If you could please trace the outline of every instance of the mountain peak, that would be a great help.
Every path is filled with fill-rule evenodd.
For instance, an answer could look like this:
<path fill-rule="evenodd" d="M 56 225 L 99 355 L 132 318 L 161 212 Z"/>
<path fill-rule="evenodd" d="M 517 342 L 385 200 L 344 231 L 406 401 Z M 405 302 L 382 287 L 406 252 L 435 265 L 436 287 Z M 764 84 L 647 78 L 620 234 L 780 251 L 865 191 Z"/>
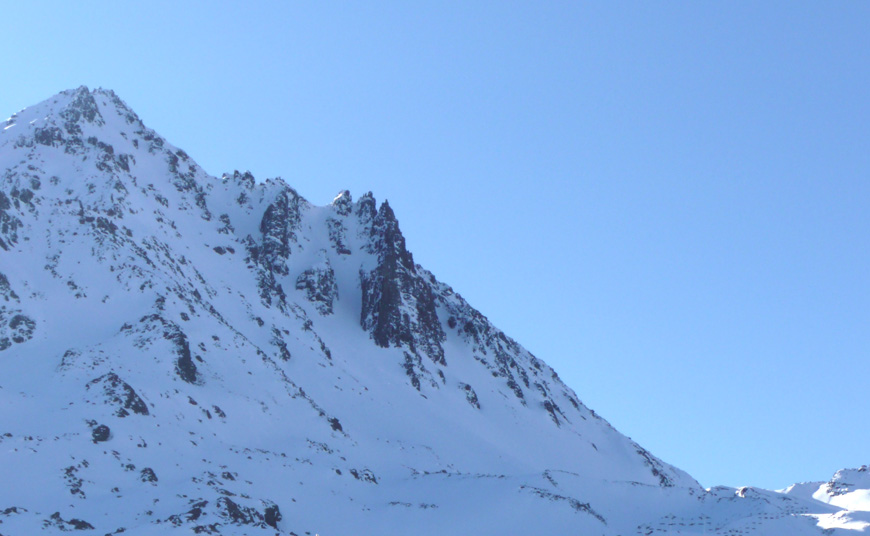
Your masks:
<path fill-rule="evenodd" d="M 101 137 L 129 136 L 138 131 L 147 131 L 138 116 L 112 91 L 100 88 L 91 90 L 86 86 L 63 91 L 37 104 L 12 115 L 6 122 L 0 140 L 6 143 L 13 138 L 18 145 L 26 144 L 28 139 L 43 145 L 71 144 L 76 145 L 91 137 Z"/>
<path fill-rule="evenodd" d="M 347 216 L 351 211 L 353 202 L 351 194 L 348 190 L 344 190 L 337 194 L 331 203 L 331 204 L 340 215 Z"/>
<path fill-rule="evenodd" d="M 763 534 L 810 534 L 813 503 L 772 497 L 772 492 L 705 491 L 689 475 L 653 456 L 588 409 L 559 376 L 413 259 L 388 201 L 377 207 L 370 191 L 353 204 L 349 191 L 341 192 L 328 207 L 313 207 L 280 178 L 257 183 L 247 171 L 215 178 L 141 122 L 113 92 L 82 87 L 57 95 L 16 115 L 0 137 L 0 358 L 0 469 L 3 481 L 23 484 L 0 488 L 0 520 L 4 534 L 54 534 L 76 529 L 142 535 L 172 532 L 220 534 L 444 534 L 464 530 L 477 534 L 668 534 L 693 526 L 712 534 L 735 534 L 733 527 L 762 528 Z M 834 485 L 843 500 L 853 500 L 858 476 L 844 473 Z"/>

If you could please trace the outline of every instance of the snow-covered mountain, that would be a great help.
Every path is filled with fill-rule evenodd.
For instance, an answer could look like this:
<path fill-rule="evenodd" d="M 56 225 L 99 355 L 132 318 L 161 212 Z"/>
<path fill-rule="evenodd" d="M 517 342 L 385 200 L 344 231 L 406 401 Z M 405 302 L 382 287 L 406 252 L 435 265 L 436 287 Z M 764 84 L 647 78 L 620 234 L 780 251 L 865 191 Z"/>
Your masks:
<path fill-rule="evenodd" d="M 355 201 L 345 190 L 326 206 L 313 206 L 279 178 L 258 182 L 247 172 L 210 177 L 185 153 L 148 128 L 112 91 L 81 88 L 61 93 L 6 120 L 0 138 L 0 480 L 0 536 L 77 531 L 98 534 L 153 535 L 166 533 L 339 535 L 446 534 L 461 530 L 474 534 L 853 534 L 870 526 L 870 483 L 865 469 L 839 473 L 830 484 L 798 485 L 782 492 L 725 488 L 706 490 L 684 472 L 659 460 L 587 408 L 553 370 L 492 324 L 447 285 L 413 261 L 391 207 L 367 192 Z"/>

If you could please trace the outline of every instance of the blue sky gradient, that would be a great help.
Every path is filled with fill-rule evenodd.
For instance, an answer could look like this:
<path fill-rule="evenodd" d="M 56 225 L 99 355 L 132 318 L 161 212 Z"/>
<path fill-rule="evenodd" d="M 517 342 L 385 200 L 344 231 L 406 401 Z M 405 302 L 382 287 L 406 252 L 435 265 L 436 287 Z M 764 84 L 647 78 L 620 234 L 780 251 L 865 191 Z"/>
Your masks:
<path fill-rule="evenodd" d="M 630 437 L 709 486 L 719 484 L 780 488 L 798 480 L 827 480 L 836 469 L 870 463 L 870 434 L 866 409 L 870 366 L 870 98 L 870 2 L 445 2 L 319 3 L 141 2 L 7 2 L 0 34 L 0 114 L 8 115 L 62 90 L 83 85 L 113 89 L 153 128 L 186 151 L 212 174 L 249 169 L 260 179 L 281 176 L 314 204 L 326 204 L 342 188 L 390 200 L 415 258 L 538 356 L 552 365 L 585 402 Z"/>

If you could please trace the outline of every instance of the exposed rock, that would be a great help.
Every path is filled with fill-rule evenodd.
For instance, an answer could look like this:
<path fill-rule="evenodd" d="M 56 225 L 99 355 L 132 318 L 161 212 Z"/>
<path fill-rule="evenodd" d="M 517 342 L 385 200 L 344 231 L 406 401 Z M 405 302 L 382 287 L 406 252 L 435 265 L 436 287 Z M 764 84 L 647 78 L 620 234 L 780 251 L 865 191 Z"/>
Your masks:
<path fill-rule="evenodd" d="M 86 497 L 85 493 L 82 488 L 84 483 L 83 479 L 78 476 L 79 468 L 86 467 L 86 462 L 82 462 L 78 466 L 74 465 L 69 466 L 63 469 L 63 478 L 69 491 L 72 495 L 84 498 Z"/>
<path fill-rule="evenodd" d="M 325 315 L 332 314 L 334 301 L 338 298 L 338 287 L 335 280 L 334 272 L 328 261 L 326 261 L 319 266 L 305 270 L 296 280 L 296 289 L 304 291 L 307 299 L 314 304 L 320 314 Z"/>
<path fill-rule="evenodd" d="M 356 469 L 350 469 L 349 472 L 355 479 L 374 484 L 378 483 L 377 479 L 375 475 L 371 470 L 367 469 L 358 470 Z"/>
<path fill-rule="evenodd" d="M 287 260 L 291 253 L 291 243 L 297 240 L 296 233 L 300 220 L 303 200 L 292 188 L 286 187 L 276 196 L 275 201 L 267 207 L 260 224 L 260 232 L 262 233 L 261 246 L 258 259 L 267 270 L 282 275 L 288 275 Z"/>
<path fill-rule="evenodd" d="M 332 246 L 339 255 L 349 255 L 352 253 L 347 244 L 346 229 L 342 222 L 333 218 L 329 218 L 326 223 L 328 227 L 329 237 Z"/>
<path fill-rule="evenodd" d="M 645 449 L 634 443 L 637 454 L 641 456 L 645 464 L 653 475 L 659 480 L 659 485 L 662 487 L 673 487 L 674 483 L 669 476 L 667 471 L 662 462 L 653 456 Z"/>
<path fill-rule="evenodd" d="M 529 486 L 521 486 L 521 489 L 532 493 L 542 498 L 557 502 L 563 502 L 569 505 L 573 510 L 591 515 L 604 525 L 608 525 L 606 519 L 592 508 L 588 502 L 584 503 L 574 498 L 564 496 L 552 493 L 546 490 Z"/>
<path fill-rule="evenodd" d="M 226 497 L 222 497 L 217 500 L 217 506 L 219 515 L 231 523 L 238 525 L 257 525 L 261 526 L 265 524 L 265 516 L 254 508 L 239 505 L 232 500 Z"/>
<path fill-rule="evenodd" d="M 20 507 L 12 506 L 13 507 L 8 507 L 0 511 L 0 515 L 1 514 L 5 516 L 15 515 L 19 514 L 23 512 L 27 512 L 28 510 Z"/>
<path fill-rule="evenodd" d="M 371 242 L 373 252 L 377 252 L 378 264 L 372 272 L 361 272 L 360 277 L 363 296 L 361 318 L 362 327 L 371 333 L 375 343 L 382 347 L 399 346 L 408 348 L 410 352 L 424 354 L 437 364 L 446 365 L 442 345 L 445 335 L 437 315 L 434 295 L 430 286 L 418 273 L 412 257 L 405 247 L 405 241 L 392 210 L 385 201 L 373 222 Z"/>
<path fill-rule="evenodd" d="M 372 192 L 367 192 L 356 202 L 356 215 L 360 225 L 360 232 L 366 232 L 366 239 L 370 236 L 374 219 L 377 214 L 376 202 Z"/>
<path fill-rule="evenodd" d="M 101 424 L 92 429 L 92 439 L 94 443 L 105 442 L 109 440 L 111 433 L 109 427 L 105 425 Z"/>
<path fill-rule="evenodd" d="M 331 204 L 334 207 L 337 214 L 342 216 L 346 216 L 350 214 L 353 206 L 352 197 L 348 190 L 344 190 L 337 195 L 333 200 Z"/>
<path fill-rule="evenodd" d="M 149 416 L 149 411 L 147 406 L 132 387 L 114 373 L 108 373 L 93 380 L 85 386 L 89 390 L 92 388 L 99 389 L 105 397 L 108 403 L 119 406 L 115 413 L 118 417 L 125 417 L 129 415 L 131 411 L 136 414 Z"/>
<path fill-rule="evenodd" d="M 85 521 L 74 518 L 67 521 L 62 518 L 59 512 L 56 512 L 51 515 L 49 519 L 43 521 L 43 527 L 46 528 L 53 526 L 62 531 L 79 530 L 94 530 L 94 526 Z"/>
<path fill-rule="evenodd" d="M 465 393 L 467 402 L 477 409 L 480 409 L 480 404 L 477 395 L 474 390 L 469 384 L 465 383 L 460 383 L 459 386 Z"/>
<path fill-rule="evenodd" d="M 278 524 L 283 518 L 283 517 L 277 504 L 268 501 L 266 503 L 266 507 L 264 511 L 264 521 L 267 525 L 276 529 L 278 528 Z"/>
<path fill-rule="evenodd" d="M 21 220 L 16 216 L 12 214 L 12 205 L 9 198 L 4 192 L 0 191 L 0 247 L 4 250 L 8 250 L 18 242 L 18 231 L 22 224 Z"/>
<path fill-rule="evenodd" d="M 194 522 L 198 520 L 203 514 L 205 509 L 208 504 L 208 500 L 194 499 L 189 502 L 190 509 L 186 513 L 172 515 L 165 520 L 175 526 L 180 526 L 185 523 Z"/>
<path fill-rule="evenodd" d="M 17 309 L 7 309 L 5 305 L 0 307 L 0 350 L 10 347 L 12 343 L 24 343 L 33 338 L 36 327 L 36 322 L 32 319 Z"/>
<path fill-rule="evenodd" d="M 158 479 L 153 469 L 146 467 L 140 471 L 140 479 L 142 482 L 157 483 Z"/>
<path fill-rule="evenodd" d="M 65 125 L 68 132 L 80 132 L 80 127 L 76 124 L 81 121 L 103 125 L 104 121 L 96 102 L 93 96 L 86 86 L 82 86 L 73 91 L 74 99 L 60 112 L 60 116 L 66 121 Z"/>
<path fill-rule="evenodd" d="M 289 361 L 292 357 L 286 343 L 280 330 L 276 328 L 273 328 L 273 336 L 270 342 L 277 348 L 280 358 L 284 361 Z"/>
<path fill-rule="evenodd" d="M 7 278 L 4 274 L 0 273 L 0 298 L 7 302 L 12 301 L 18 302 L 19 298 L 17 294 L 12 289 Z"/>
<path fill-rule="evenodd" d="M 328 419 L 328 421 L 333 431 L 343 432 L 343 430 L 342 426 L 337 418 L 333 417 L 332 417 Z"/>

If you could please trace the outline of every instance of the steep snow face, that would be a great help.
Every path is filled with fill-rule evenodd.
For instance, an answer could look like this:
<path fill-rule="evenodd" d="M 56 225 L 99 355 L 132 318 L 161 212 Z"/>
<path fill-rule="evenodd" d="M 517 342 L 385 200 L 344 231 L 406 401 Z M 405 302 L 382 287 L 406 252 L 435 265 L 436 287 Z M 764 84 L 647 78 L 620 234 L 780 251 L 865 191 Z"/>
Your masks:
<path fill-rule="evenodd" d="M 816 515 L 820 526 L 833 529 L 848 529 L 870 532 L 870 469 L 867 465 L 854 469 L 844 469 L 837 472 L 829 482 L 812 482 L 796 484 L 782 491 L 786 495 L 806 500 L 810 499 L 836 507 L 832 513 Z"/>
<path fill-rule="evenodd" d="M 796 484 L 783 491 L 783 493 L 806 498 L 810 497 L 819 501 L 855 511 L 863 511 L 870 512 L 870 470 L 867 465 L 856 469 L 844 469 L 837 472 L 829 482 L 813 482 Z"/>
<path fill-rule="evenodd" d="M 821 519 L 807 516 L 814 511 L 834 515 L 848 506 L 768 492 L 701 488 L 690 476 L 656 458 L 589 410 L 551 369 L 494 326 L 457 293 L 414 262 L 392 209 L 368 193 L 356 200 L 343 191 L 327 206 L 312 206 L 279 178 L 258 183 L 248 172 L 210 177 L 186 154 L 149 129 L 113 92 L 81 88 L 61 93 L 8 119 L 0 132 L 0 440 L 0 479 L 7 484 L 0 491 L 0 535 L 94 529 L 100 533 L 163 534 L 172 529 L 218 534 L 444 534 L 461 528 L 475 533 L 732 534 L 735 526 L 771 534 L 818 534 Z"/>

